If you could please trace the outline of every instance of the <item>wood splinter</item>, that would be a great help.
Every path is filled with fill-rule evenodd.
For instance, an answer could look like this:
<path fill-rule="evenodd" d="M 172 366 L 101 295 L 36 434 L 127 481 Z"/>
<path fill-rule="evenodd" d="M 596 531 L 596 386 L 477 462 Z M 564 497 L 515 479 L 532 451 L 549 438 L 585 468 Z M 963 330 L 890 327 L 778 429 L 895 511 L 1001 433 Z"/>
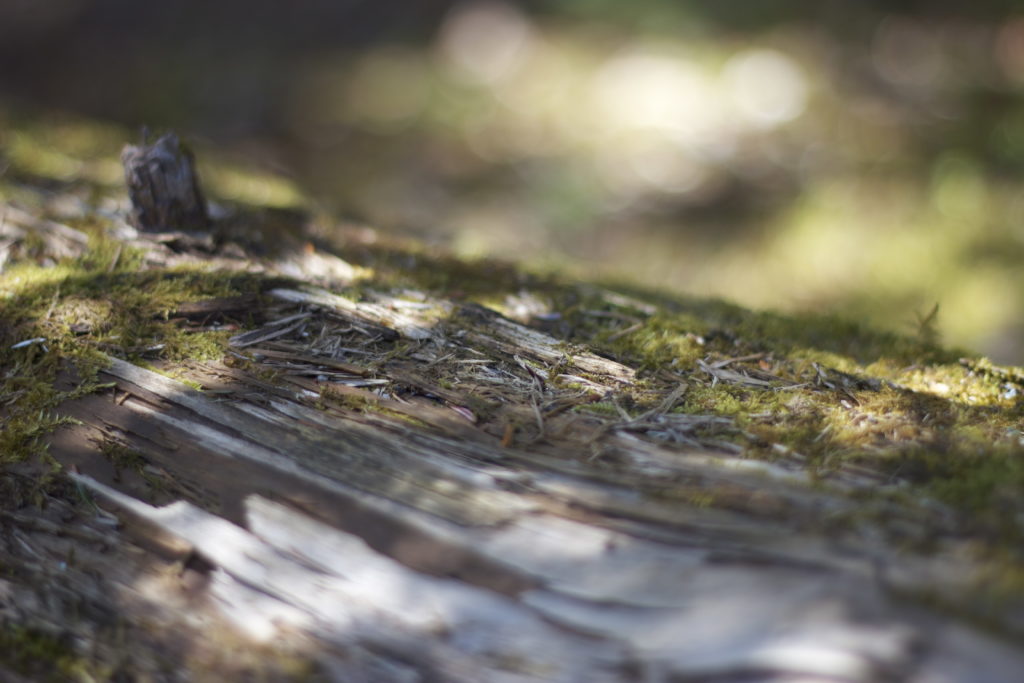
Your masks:
<path fill-rule="evenodd" d="M 206 206 L 195 169 L 193 155 L 174 133 L 168 133 L 160 137 L 151 145 L 147 145 L 145 132 L 141 146 L 126 145 L 121 154 L 129 196 L 132 203 L 130 221 L 138 230 L 150 232 L 179 231 L 197 231 L 206 229 L 210 222 Z"/>

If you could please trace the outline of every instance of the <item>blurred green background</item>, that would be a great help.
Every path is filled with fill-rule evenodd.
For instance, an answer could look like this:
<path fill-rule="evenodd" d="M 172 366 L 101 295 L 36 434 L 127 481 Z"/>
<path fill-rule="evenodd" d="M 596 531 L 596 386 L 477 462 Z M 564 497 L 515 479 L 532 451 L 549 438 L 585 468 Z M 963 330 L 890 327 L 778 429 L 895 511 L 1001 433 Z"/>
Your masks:
<path fill-rule="evenodd" d="M 936 326 L 945 343 L 967 347 L 1005 363 L 1024 364 L 1024 18 L 1012 2 L 884 2 L 596 0 L 365 2 L 357 0 L 246 1 L 141 3 L 127 0 L 8 0 L 0 4 L 0 106 L 21 111 L 67 112 L 135 127 L 174 128 L 190 139 L 229 151 L 241 162 L 291 175 L 327 209 L 393 234 L 411 235 L 470 256 L 489 255 L 699 295 L 720 296 L 751 307 L 835 312 L 912 334 L 938 303 Z"/>

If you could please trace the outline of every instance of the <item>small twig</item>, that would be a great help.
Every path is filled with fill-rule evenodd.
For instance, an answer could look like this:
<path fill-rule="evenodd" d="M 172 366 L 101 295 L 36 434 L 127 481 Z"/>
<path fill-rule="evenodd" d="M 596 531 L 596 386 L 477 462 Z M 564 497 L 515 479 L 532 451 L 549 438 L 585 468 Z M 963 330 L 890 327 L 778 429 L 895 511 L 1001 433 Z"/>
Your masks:
<path fill-rule="evenodd" d="M 763 357 L 767 354 L 763 353 L 757 353 L 744 356 L 725 359 L 710 364 L 710 367 L 717 368 L 723 368 L 735 362 L 742 362 L 764 358 Z"/>
<path fill-rule="evenodd" d="M 55 291 L 48 308 L 46 312 L 43 317 L 43 320 L 49 320 L 52 314 L 58 300 L 60 296 L 61 288 L 59 284 Z"/>
<path fill-rule="evenodd" d="M 632 325 L 617 332 L 613 334 L 608 337 L 607 341 L 612 342 L 643 327 L 643 322 L 637 322 Z"/>
<path fill-rule="evenodd" d="M 31 338 L 14 344 L 9 347 L 11 349 L 18 349 L 33 345 L 34 344 L 39 344 L 43 345 L 46 340 L 46 337 L 38 337 L 34 338 Z M 45 344 L 42 348 L 46 349 Z"/>
<path fill-rule="evenodd" d="M 581 312 L 586 316 L 613 319 L 633 323 L 637 323 L 642 322 L 636 317 L 621 313 L 595 310 L 586 310 Z"/>
<path fill-rule="evenodd" d="M 534 440 L 535 441 L 540 440 L 545 435 L 545 422 L 538 403 L 535 396 L 531 396 L 531 406 L 534 413 L 538 429 L 538 433 Z"/>
<path fill-rule="evenodd" d="M 106 270 L 108 274 L 114 271 L 118 263 L 122 253 L 123 245 L 122 243 L 118 243 L 117 248 L 113 257 Z"/>

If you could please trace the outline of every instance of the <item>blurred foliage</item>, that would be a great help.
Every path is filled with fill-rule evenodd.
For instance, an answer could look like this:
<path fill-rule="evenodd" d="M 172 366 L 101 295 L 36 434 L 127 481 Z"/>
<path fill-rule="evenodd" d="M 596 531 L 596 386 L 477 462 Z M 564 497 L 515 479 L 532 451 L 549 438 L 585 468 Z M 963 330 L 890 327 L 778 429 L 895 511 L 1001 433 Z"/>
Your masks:
<path fill-rule="evenodd" d="M 1024 17 L 1009 0 L 972 3 L 767 1 L 758 3 L 583 0 L 426 2 L 402 6 L 305 0 L 283 9 L 270 2 L 175 3 L 173 8 L 117 1 L 54 0 L 43 9 L 23 2 L 0 7 L 0 84 L 6 94 L 40 106 L 72 108 L 130 124 L 177 127 L 271 167 L 289 168 L 326 208 L 454 248 L 461 254 L 510 257 L 776 309 L 839 313 L 899 331 L 928 334 L 1017 364 L 1024 362 L 1024 38 Z M 59 175 L 73 171 L 46 150 L 34 150 L 39 166 Z M 27 154 L 16 138 L 4 146 L 7 155 Z"/>

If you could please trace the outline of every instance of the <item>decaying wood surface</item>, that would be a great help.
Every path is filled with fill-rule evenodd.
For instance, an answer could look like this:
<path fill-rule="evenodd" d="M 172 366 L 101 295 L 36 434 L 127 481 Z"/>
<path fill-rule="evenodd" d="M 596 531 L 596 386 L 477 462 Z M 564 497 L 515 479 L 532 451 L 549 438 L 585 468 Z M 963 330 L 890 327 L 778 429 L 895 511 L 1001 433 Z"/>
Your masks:
<path fill-rule="evenodd" d="M 255 319 L 256 326 L 237 333 L 224 360 L 167 368 L 177 379 L 111 357 L 100 378 L 110 389 L 73 400 L 60 410 L 76 419 L 53 436 L 50 450 L 96 507 L 89 516 L 56 501 L 37 515 L 3 512 L 0 563 L 17 571 L 0 579 L 6 617 L 63 636 L 115 673 L 137 680 L 225 680 L 244 674 L 275 680 L 400 681 L 1011 681 L 1024 669 L 1024 652 L 957 611 L 956 597 L 975 574 L 954 520 L 940 504 L 897 505 L 855 495 L 862 487 L 887 485 L 871 472 L 848 468 L 826 482 L 811 481 L 796 456 L 773 463 L 743 460 L 706 434 L 731 427 L 727 418 L 670 413 L 686 386 L 669 378 L 660 407 L 639 415 L 604 415 L 577 409 L 636 381 L 633 369 L 476 306 L 422 297 L 416 302 L 366 290 L 359 301 L 310 287 L 270 290 L 265 297 L 192 302 L 171 315 L 189 325 Z M 758 383 L 736 360 L 702 366 L 714 381 Z"/>
<path fill-rule="evenodd" d="M 151 266 L 194 264 L 306 280 L 246 296 L 186 302 L 167 316 L 189 330 L 233 330 L 223 359 L 146 368 L 112 357 L 98 379 L 108 387 L 58 406 L 72 420 L 51 436 L 50 452 L 72 475 L 82 506 L 57 496 L 38 509 L 0 510 L 0 620 L 62 641 L 111 680 L 550 681 L 964 681 L 1017 681 L 1024 670 L 1024 652 L 1004 625 L 1024 630 L 1021 605 L 978 605 L 978 567 L 957 513 L 933 501 L 876 495 L 900 486 L 867 467 L 846 464 L 822 479 L 812 477 L 802 457 L 779 444 L 775 462 L 743 459 L 731 418 L 674 412 L 692 380 L 667 370 L 645 379 L 655 408 L 633 413 L 615 399 L 638 382 L 635 369 L 478 306 L 407 291 L 346 290 L 359 271 L 332 253 L 307 250 L 257 262 L 243 254 L 189 253 L 180 235 L 141 235 L 131 240 Z M 54 254 L 79 255 L 88 240 L 78 231 L 10 209 L 0 216 L 0 237 L 14 245 L 29 228 L 45 238 Z M 758 367 L 754 356 L 701 361 L 697 368 L 706 380 L 778 392 L 793 388 Z M 652 306 L 608 292 L 604 312 L 629 327 Z M 843 401 L 851 378 L 817 367 L 817 387 Z M 61 381 L 70 390 L 80 380 L 70 367 Z M 985 621 L 987 609 L 1000 613 L 1000 629 Z M 23 680 L 0 666 L 0 680 Z M 616 412 L 588 410 L 598 400 Z"/>

